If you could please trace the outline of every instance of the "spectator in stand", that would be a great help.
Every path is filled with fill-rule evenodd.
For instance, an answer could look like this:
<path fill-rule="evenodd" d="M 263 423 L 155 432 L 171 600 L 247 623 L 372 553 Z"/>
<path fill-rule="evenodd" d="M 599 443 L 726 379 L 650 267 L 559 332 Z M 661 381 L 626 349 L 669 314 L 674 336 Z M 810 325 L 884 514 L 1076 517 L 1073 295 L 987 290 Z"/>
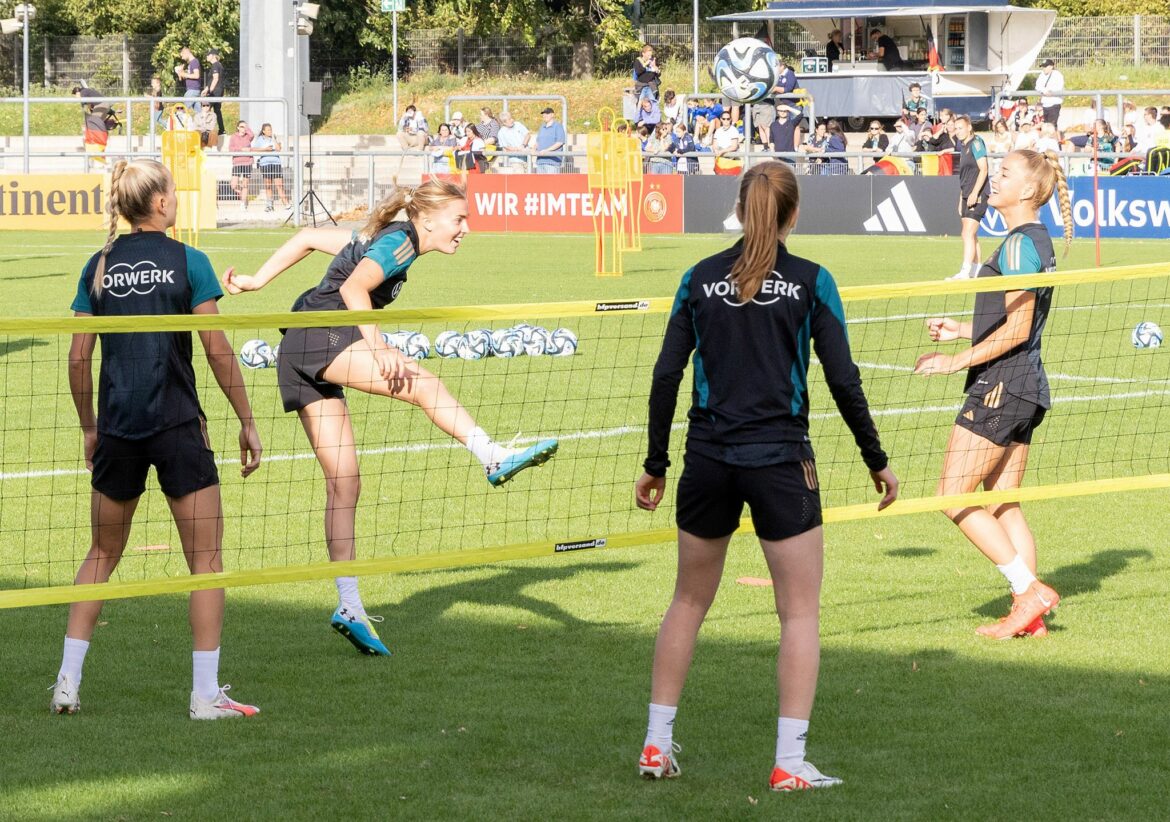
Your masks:
<path fill-rule="evenodd" d="M 842 153 L 847 152 L 847 145 L 843 131 L 837 119 L 829 119 L 826 124 L 827 138 L 824 149 L 825 154 Z M 843 157 L 828 157 L 827 174 L 848 174 L 848 160 Z"/>
<path fill-rule="evenodd" d="M 1045 121 L 1039 126 L 1039 135 L 1036 140 L 1034 150 L 1042 154 L 1048 151 L 1052 151 L 1059 154 L 1062 150 L 1060 134 L 1055 125 L 1051 122 Z"/>
<path fill-rule="evenodd" d="M 826 46 L 825 55 L 827 62 L 827 71 L 831 73 L 836 62 L 840 61 L 843 47 L 842 39 L 843 35 L 841 29 L 835 29 L 829 33 L 829 40 Z"/>
<path fill-rule="evenodd" d="M 454 154 L 454 150 L 460 141 L 453 134 L 450 124 L 443 123 L 439 126 L 437 134 L 430 141 L 432 164 L 432 171 L 440 174 L 453 172 L 452 161 Z"/>
<path fill-rule="evenodd" d="M 480 133 L 479 126 L 471 125 L 466 129 L 464 138 L 454 152 L 456 168 L 463 171 L 473 173 L 483 173 L 486 169 L 486 160 L 485 153 L 487 145 Z"/>
<path fill-rule="evenodd" d="M 200 144 L 202 148 L 217 148 L 219 136 L 215 114 L 208 104 L 196 112 L 193 118 L 193 127 L 200 135 Z"/>
<path fill-rule="evenodd" d="M 1064 91 L 1064 79 L 1062 73 L 1055 69 L 1055 62 L 1051 59 L 1046 59 L 1040 63 L 1041 73 L 1036 77 L 1035 88 L 1040 95 L 1040 104 L 1043 110 L 1043 122 L 1050 124 L 1055 127 L 1059 125 L 1059 119 L 1064 97 L 1056 95 Z"/>
<path fill-rule="evenodd" d="M 896 42 L 888 35 L 884 34 L 879 28 L 873 28 L 870 33 L 870 39 L 873 44 L 873 48 L 871 52 L 871 58 L 876 60 L 888 71 L 896 71 L 902 68 L 902 62 Z"/>
<path fill-rule="evenodd" d="M 918 111 L 929 111 L 930 100 L 922 95 L 921 85 L 917 82 L 914 82 L 909 85 L 910 97 L 904 100 L 902 107 L 902 119 L 908 123 L 913 122 Z"/>
<path fill-rule="evenodd" d="M 1020 126 L 1015 138 L 1014 150 L 1035 150 L 1035 147 L 1038 135 L 1036 126 L 1030 122 L 1025 121 Z"/>
<path fill-rule="evenodd" d="M 1103 170 L 1108 170 L 1118 158 L 1115 156 L 1119 149 L 1119 139 L 1112 131 L 1110 124 L 1105 119 L 1097 119 L 1094 124 L 1094 130 L 1089 136 L 1086 148 L 1090 151 L 1095 149 L 1098 155 L 1098 167 Z"/>
<path fill-rule="evenodd" d="M 781 103 L 792 106 L 794 101 L 782 99 L 771 99 L 765 98 L 752 106 L 752 118 L 754 129 L 753 140 L 766 147 L 770 144 L 770 128 L 776 118 L 777 106 Z M 797 85 L 796 75 L 789 64 L 782 57 L 779 61 L 779 71 L 777 81 L 772 90 L 772 94 L 782 95 L 791 94 Z M 796 111 L 795 119 L 799 123 L 801 119 L 800 111 Z"/>
<path fill-rule="evenodd" d="M 770 153 L 795 153 L 801 144 L 801 132 L 799 114 L 799 109 L 784 102 L 778 102 L 775 107 L 775 117 L 769 128 L 766 144 Z M 795 162 L 792 157 L 778 157 L 784 162 L 791 164 Z"/>
<path fill-rule="evenodd" d="M 714 127 L 712 123 L 708 121 L 705 116 L 700 115 L 695 118 L 693 125 L 693 134 L 700 151 L 705 151 L 710 150 Z"/>
<path fill-rule="evenodd" d="M 265 211 L 270 212 L 274 211 L 276 195 L 280 197 L 281 205 L 287 208 L 292 208 L 284 189 L 283 168 L 281 158 L 275 152 L 281 151 L 281 144 L 274 136 L 271 123 L 264 123 L 259 134 L 252 140 L 251 149 L 261 154 L 258 164 L 268 202 Z"/>
<path fill-rule="evenodd" d="M 929 115 L 926 109 L 919 109 L 915 114 L 908 130 L 913 139 L 916 151 L 923 139 L 931 136 L 932 132 L 932 125 L 929 119 Z"/>
<path fill-rule="evenodd" d="M 703 98 L 701 105 L 696 106 L 692 112 L 692 126 L 696 117 L 703 117 L 708 124 L 713 128 L 720 122 L 720 118 L 724 110 L 721 103 L 710 98 Z"/>
<path fill-rule="evenodd" d="M 1141 123 L 1135 127 L 1136 143 L 1135 149 L 1138 153 L 1145 154 L 1157 145 L 1160 137 L 1165 131 L 1159 120 L 1159 113 L 1156 107 L 1151 106 L 1144 109 Z"/>
<path fill-rule="evenodd" d="M 694 174 L 698 172 L 698 158 L 694 156 L 684 156 L 696 153 L 699 149 L 694 136 L 690 134 L 684 122 L 676 122 L 673 127 L 673 140 L 670 152 L 675 155 L 676 171 L 681 174 Z"/>
<path fill-rule="evenodd" d="M 715 156 L 715 174 L 720 175 L 735 176 L 741 174 L 743 163 L 742 157 L 736 156 L 740 149 L 742 136 L 734 123 L 730 112 L 725 112 L 719 118 L 720 126 L 714 130 L 712 137 L 712 150 Z"/>
<path fill-rule="evenodd" d="M 662 115 L 658 105 L 657 101 L 650 97 L 643 97 L 640 102 L 639 107 L 634 119 L 634 125 L 645 125 L 653 130 L 662 120 Z"/>
<path fill-rule="evenodd" d="M 1117 143 L 1117 150 L 1119 153 L 1128 154 L 1135 152 L 1137 143 L 1135 126 L 1132 124 L 1124 124 Z"/>
<path fill-rule="evenodd" d="M 84 124 L 83 140 L 85 152 L 97 162 L 105 163 L 104 155 L 106 150 L 111 123 L 116 121 L 116 117 L 108 105 L 101 101 L 100 93 L 89 87 L 75 86 L 71 89 L 73 95 L 83 100 L 81 105 Z"/>
<path fill-rule="evenodd" d="M 184 88 L 184 98 L 194 98 L 193 111 L 197 114 L 201 109 L 201 104 L 197 101 L 202 92 L 201 85 L 202 69 L 200 61 L 194 55 L 189 47 L 184 46 L 179 53 L 183 63 L 174 68 L 176 76 Z"/>
<path fill-rule="evenodd" d="M 156 100 L 151 103 L 151 114 L 156 129 L 166 129 L 165 106 L 161 101 Z M 153 74 L 150 79 L 150 87 L 146 95 L 152 98 L 159 98 L 164 97 L 161 78 L 158 74 Z"/>
<path fill-rule="evenodd" d="M 687 110 L 682 98 L 679 98 L 674 90 L 669 89 L 664 92 L 661 107 L 662 119 L 672 125 L 680 121 L 685 123 Z"/>
<path fill-rule="evenodd" d="M 564 149 L 567 143 L 567 135 L 562 124 L 556 120 L 552 107 L 546 107 L 541 111 L 542 121 L 541 127 L 537 132 L 535 145 L 537 157 L 535 163 L 536 173 L 560 173 L 562 169 Z"/>
<path fill-rule="evenodd" d="M 452 136 L 458 141 L 462 141 L 466 135 L 466 129 L 467 125 L 464 121 L 463 114 L 459 111 L 454 111 L 451 117 L 450 127 Z"/>
<path fill-rule="evenodd" d="M 939 113 L 939 122 L 934 126 L 931 135 L 924 135 L 920 140 L 920 149 L 925 152 L 934 152 L 944 155 L 953 155 L 955 148 L 953 133 L 954 125 L 954 114 L 950 109 L 944 108 Z M 957 168 L 952 158 L 947 158 L 945 162 L 950 162 L 950 174 L 957 174 Z M 945 174 L 944 158 L 940 156 L 940 166 Z"/>
<path fill-rule="evenodd" d="M 418 150 L 422 149 L 427 145 L 428 139 L 427 131 L 428 127 L 426 120 L 418 111 L 415 105 L 411 104 L 406 107 L 397 127 L 398 137 L 402 149 Z"/>
<path fill-rule="evenodd" d="M 249 189 L 253 166 L 255 161 L 253 155 L 247 152 L 254 138 L 254 134 L 246 122 L 242 120 L 237 123 L 236 132 L 228 138 L 228 151 L 233 152 L 232 161 L 231 176 L 229 186 L 245 209 L 247 208 Z"/>
<path fill-rule="evenodd" d="M 635 93 L 641 98 L 651 95 L 656 101 L 659 95 L 660 77 L 660 71 L 654 53 L 653 47 L 648 44 L 643 44 L 640 57 L 635 59 L 633 69 L 635 84 Z"/>
<path fill-rule="evenodd" d="M 1006 154 L 1011 152 L 1014 147 L 1014 140 L 1006 120 L 1001 119 L 996 121 L 992 128 L 992 132 L 987 142 L 987 146 L 990 153 L 995 154 Z"/>
<path fill-rule="evenodd" d="M 895 121 L 894 126 L 895 132 L 890 139 L 888 153 L 901 155 L 914 153 L 916 141 L 912 129 L 902 120 L 900 119 Z"/>
<path fill-rule="evenodd" d="M 799 148 L 803 153 L 812 155 L 823 154 L 828 142 L 828 134 L 826 122 L 822 121 L 816 124 L 806 143 Z M 825 158 L 821 157 L 810 158 L 808 173 L 818 174 L 823 173 L 826 166 Z"/>
<path fill-rule="evenodd" d="M 201 91 L 201 97 L 220 97 L 224 95 L 225 81 L 225 74 L 218 50 L 210 49 L 206 56 L 208 67 L 206 71 L 207 83 Z M 216 131 L 218 135 L 224 133 L 225 129 L 222 113 L 222 102 L 210 102 L 209 106 L 214 113 L 216 120 Z"/>
<path fill-rule="evenodd" d="M 498 135 L 501 125 L 490 107 L 483 107 L 480 111 L 480 123 L 476 126 L 477 130 L 487 146 L 494 148 L 498 143 Z"/>
<path fill-rule="evenodd" d="M 527 171 L 529 149 L 529 145 L 532 140 L 531 132 L 521 123 L 515 120 L 511 113 L 506 110 L 500 114 L 500 127 L 497 137 L 497 149 L 503 155 L 497 163 L 497 171 L 504 173 L 523 173 Z"/>
<path fill-rule="evenodd" d="M 671 125 L 666 122 L 660 122 L 650 135 L 644 144 L 643 151 L 644 156 L 647 160 L 646 171 L 651 174 L 670 174 L 674 173 L 673 159 L 669 156 L 672 148 Z"/>
<path fill-rule="evenodd" d="M 866 139 L 859 150 L 864 153 L 879 156 L 883 156 L 889 151 L 889 138 L 885 133 L 882 124 L 879 120 L 873 119 L 869 125 Z"/>
<path fill-rule="evenodd" d="M 1159 113 L 1159 121 L 1164 130 L 1170 130 L 1170 106 L 1162 106 Z"/>

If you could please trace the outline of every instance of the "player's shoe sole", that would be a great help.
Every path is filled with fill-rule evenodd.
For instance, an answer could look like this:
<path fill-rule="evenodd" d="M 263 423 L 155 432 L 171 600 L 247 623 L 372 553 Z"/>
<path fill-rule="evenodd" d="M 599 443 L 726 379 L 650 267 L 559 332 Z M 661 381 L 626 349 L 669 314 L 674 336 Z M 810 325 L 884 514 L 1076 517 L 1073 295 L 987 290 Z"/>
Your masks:
<path fill-rule="evenodd" d="M 639 762 L 639 775 L 646 780 L 668 779 L 675 778 L 681 775 L 681 769 L 674 755 L 677 746 L 672 745 L 672 751 L 666 754 L 654 745 L 647 745 L 643 750 Z"/>
<path fill-rule="evenodd" d="M 365 655 L 386 656 L 392 656 L 391 652 L 381 640 L 374 628 L 370 623 L 370 617 L 354 618 L 340 606 L 334 613 L 331 619 L 331 627 L 352 643 L 357 650 Z"/>
<path fill-rule="evenodd" d="M 70 715 L 78 713 L 80 709 L 78 686 L 67 677 L 62 677 L 52 686 L 53 694 L 50 705 L 51 712 L 58 715 Z"/>
<path fill-rule="evenodd" d="M 843 780 L 823 774 L 808 762 L 801 762 L 800 765 L 788 770 L 779 766 L 774 767 L 770 777 L 769 784 L 770 790 L 774 792 L 788 792 L 826 788 L 842 784 Z"/>
<path fill-rule="evenodd" d="M 555 439 L 545 439 L 526 449 L 508 457 L 499 463 L 489 467 L 487 478 L 490 484 L 497 487 L 503 484 L 520 472 L 530 467 L 542 465 L 555 455 L 560 443 Z"/>

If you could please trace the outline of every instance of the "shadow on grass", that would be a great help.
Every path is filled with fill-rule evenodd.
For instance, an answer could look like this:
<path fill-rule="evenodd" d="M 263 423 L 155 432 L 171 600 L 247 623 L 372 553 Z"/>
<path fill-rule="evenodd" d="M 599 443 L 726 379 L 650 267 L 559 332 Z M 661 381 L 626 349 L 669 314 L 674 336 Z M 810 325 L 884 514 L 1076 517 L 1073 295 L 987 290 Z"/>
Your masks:
<path fill-rule="evenodd" d="M 0 679 L 0 727 L 7 749 L 0 793 L 10 818 L 138 818 L 571 819 L 658 818 L 725 819 L 756 815 L 845 819 L 894 818 L 995 818 L 1008 806 L 1017 814 L 1078 818 L 1100 803 L 1101 763 L 1125 763 L 1110 770 L 1107 817 L 1156 818 L 1169 800 L 1164 756 L 1170 737 L 1163 717 L 1170 679 L 1067 665 L 1071 645 L 996 643 L 893 652 L 836 642 L 825 649 L 809 758 L 847 781 L 842 789 L 788 797 L 767 794 L 775 723 L 773 615 L 745 616 L 736 628 L 708 630 L 701 638 L 676 728 L 684 775 L 662 785 L 639 782 L 634 765 L 642 741 L 658 600 L 647 606 L 636 563 L 596 561 L 556 567 L 514 566 L 455 573 L 458 579 L 386 606 L 383 635 L 397 652 L 392 659 L 362 657 L 328 628 L 333 586 L 230 593 L 222 670 L 236 697 L 263 707 L 258 719 L 193 724 L 185 715 L 190 659 L 182 596 L 109 603 L 87 664 L 80 716 L 49 717 L 47 690 L 59 658 L 63 609 L 0 611 L 0 649 L 8 675 Z M 1040 750 L 1059 751 L 1059 765 L 1016 768 L 1011 763 L 1034 762 Z"/>
<path fill-rule="evenodd" d="M 904 547 L 906 548 L 892 549 L 885 552 L 887 556 L 895 558 L 919 558 L 933 555 L 937 553 L 937 549 L 924 547 Z"/>
<path fill-rule="evenodd" d="M 1124 571 L 1132 561 L 1140 559 L 1150 561 L 1155 557 L 1148 549 L 1112 549 L 1098 552 L 1084 562 L 1064 566 L 1040 575 L 1044 582 L 1056 590 L 1063 600 L 1100 590 L 1103 581 Z M 990 600 L 972 611 L 985 617 L 998 617 L 1004 615 L 1011 604 L 1010 597 L 1004 596 Z M 1060 626 L 1050 626 L 1058 630 Z"/>
<path fill-rule="evenodd" d="M 42 338 L 18 338 L 0 341 L 0 357 L 6 357 L 12 354 L 35 347 L 42 347 L 49 344 Z"/>

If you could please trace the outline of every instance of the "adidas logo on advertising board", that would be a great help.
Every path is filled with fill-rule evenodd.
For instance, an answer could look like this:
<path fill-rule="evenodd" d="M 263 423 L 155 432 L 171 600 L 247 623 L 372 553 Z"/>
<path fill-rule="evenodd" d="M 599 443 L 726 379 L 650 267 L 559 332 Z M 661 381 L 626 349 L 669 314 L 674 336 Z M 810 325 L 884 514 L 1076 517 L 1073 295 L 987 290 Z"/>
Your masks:
<path fill-rule="evenodd" d="M 879 203 L 877 207 L 877 212 L 863 223 L 864 230 L 871 233 L 926 233 L 926 228 L 910 194 L 907 184 L 903 181 L 894 186 L 889 197 Z"/>

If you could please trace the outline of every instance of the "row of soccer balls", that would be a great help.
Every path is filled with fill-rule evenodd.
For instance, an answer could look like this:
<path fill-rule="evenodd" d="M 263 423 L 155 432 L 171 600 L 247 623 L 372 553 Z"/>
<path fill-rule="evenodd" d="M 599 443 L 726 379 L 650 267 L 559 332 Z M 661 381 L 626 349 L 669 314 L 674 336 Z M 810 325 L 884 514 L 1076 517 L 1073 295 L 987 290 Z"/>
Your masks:
<path fill-rule="evenodd" d="M 571 356 L 577 351 L 578 339 L 570 329 L 560 328 L 550 331 L 542 327 L 523 323 L 509 328 L 495 330 L 477 329 L 466 332 L 445 331 L 436 336 L 433 344 L 426 335 L 416 331 L 383 332 L 382 336 L 386 343 L 414 359 L 422 359 L 432 356 L 476 360 L 491 356 L 509 358 L 522 355 L 535 356 Z M 270 367 L 276 364 L 279 345 L 274 348 L 261 338 L 246 341 L 240 350 L 239 359 L 243 366 L 254 369 Z"/>

